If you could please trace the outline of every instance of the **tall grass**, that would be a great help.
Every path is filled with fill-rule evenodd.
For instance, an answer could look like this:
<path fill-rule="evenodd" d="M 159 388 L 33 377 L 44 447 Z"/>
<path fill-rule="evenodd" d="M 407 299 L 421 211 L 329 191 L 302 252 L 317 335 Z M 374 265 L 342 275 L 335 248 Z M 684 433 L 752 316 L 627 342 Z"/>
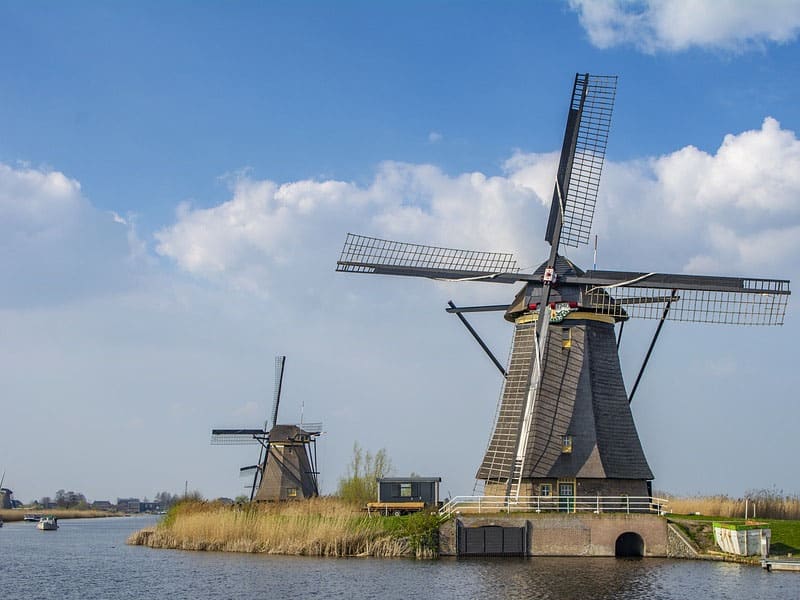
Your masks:
<path fill-rule="evenodd" d="M 157 527 L 134 533 L 127 543 L 160 548 L 321 556 L 414 556 L 422 558 L 435 556 L 438 540 L 432 532 L 438 532 L 438 517 L 427 515 L 382 518 L 366 516 L 351 504 L 330 498 L 320 498 L 300 502 L 231 506 L 200 502 L 185 502 L 173 507 Z"/>
<path fill-rule="evenodd" d="M 671 497 L 667 495 L 670 511 L 679 514 L 692 514 L 696 512 L 703 515 L 733 518 L 745 518 L 745 509 L 747 505 L 747 516 L 751 518 L 800 520 L 800 495 L 786 495 L 776 490 L 759 490 L 748 492 L 744 498 L 732 498 L 726 495 L 722 495 L 687 497 Z"/>

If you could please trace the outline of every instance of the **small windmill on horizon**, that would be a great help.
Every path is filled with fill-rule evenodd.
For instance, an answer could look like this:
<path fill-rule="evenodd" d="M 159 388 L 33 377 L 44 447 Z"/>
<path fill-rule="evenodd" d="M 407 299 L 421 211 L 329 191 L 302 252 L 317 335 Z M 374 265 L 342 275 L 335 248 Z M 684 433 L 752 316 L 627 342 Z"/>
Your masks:
<path fill-rule="evenodd" d="M 463 250 L 397 242 L 348 233 L 336 271 L 431 278 L 439 280 L 524 284 L 509 305 L 458 307 L 450 301 L 448 311 L 457 314 L 506 378 L 491 437 L 476 477 L 487 495 L 522 496 L 649 496 L 653 474 L 644 455 L 629 406 L 665 320 L 742 325 L 782 325 L 790 293 L 788 280 L 688 275 L 650 272 L 583 270 L 558 252 L 561 245 L 576 247 L 589 241 L 616 93 L 617 77 L 576 74 L 545 235 L 551 249 L 548 257 L 533 273 L 521 273 L 512 254 Z M 658 325 L 630 395 L 625 390 L 618 353 L 624 323 L 631 318 L 658 319 Z M 508 369 L 503 368 L 465 319 L 464 312 L 503 311 L 505 319 L 515 325 Z"/>
<path fill-rule="evenodd" d="M 252 478 L 250 501 L 276 501 L 307 498 L 319 495 L 318 482 L 316 439 L 322 432 L 322 423 L 278 424 L 278 418 L 286 356 L 278 356 L 275 360 L 275 376 L 273 404 L 269 418 L 260 429 L 212 429 L 212 445 L 260 445 L 257 463 L 240 468 L 240 475 Z"/>

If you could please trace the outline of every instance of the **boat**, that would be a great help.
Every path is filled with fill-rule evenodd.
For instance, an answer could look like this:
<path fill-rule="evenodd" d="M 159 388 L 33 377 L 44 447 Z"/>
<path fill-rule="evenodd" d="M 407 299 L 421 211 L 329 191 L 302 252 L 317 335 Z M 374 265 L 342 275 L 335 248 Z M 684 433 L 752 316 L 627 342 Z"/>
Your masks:
<path fill-rule="evenodd" d="M 34 522 L 38 523 L 42 516 L 41 514 L 33 513 L 26 513 L 23 517 L 23 521 L 30 522 Z"/>
<path fill-rule="evenodd" d="M 53 516 L 43 516 L 37 524 L 37 528 L 44 531 L 53 530 L 57 530 L 58 528 L 57 518 Z"/>

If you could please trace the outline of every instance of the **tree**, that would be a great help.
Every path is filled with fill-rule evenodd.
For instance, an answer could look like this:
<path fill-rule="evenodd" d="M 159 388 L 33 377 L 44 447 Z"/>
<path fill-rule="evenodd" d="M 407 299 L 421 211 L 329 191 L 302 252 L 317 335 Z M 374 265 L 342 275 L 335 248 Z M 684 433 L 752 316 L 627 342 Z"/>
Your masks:
<path fill-rule="evenodd" d="M 380 449 L 373 455 L 369 451 L 364 452 L 356 441 L 353 448 L 353 456 L 347 471 L 347 476 L 339 480 L 337 495 L 344 500 L 361 504 L 371 501 L 377 500 L 378 485 L 376 480 L 389 474 L 392 470 L 391 462 L 385 449 Z"/>

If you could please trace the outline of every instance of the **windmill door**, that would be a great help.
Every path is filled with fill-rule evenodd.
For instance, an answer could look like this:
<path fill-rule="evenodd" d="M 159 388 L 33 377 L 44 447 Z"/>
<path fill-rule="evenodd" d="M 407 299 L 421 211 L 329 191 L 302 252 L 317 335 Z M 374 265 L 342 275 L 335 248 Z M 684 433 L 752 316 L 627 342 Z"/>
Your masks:
<path fill-rule="evenodd" d="M 574 512 L 575 494 L 575 481 L 558 481 L 559 510 L 565 512 Z"/>

